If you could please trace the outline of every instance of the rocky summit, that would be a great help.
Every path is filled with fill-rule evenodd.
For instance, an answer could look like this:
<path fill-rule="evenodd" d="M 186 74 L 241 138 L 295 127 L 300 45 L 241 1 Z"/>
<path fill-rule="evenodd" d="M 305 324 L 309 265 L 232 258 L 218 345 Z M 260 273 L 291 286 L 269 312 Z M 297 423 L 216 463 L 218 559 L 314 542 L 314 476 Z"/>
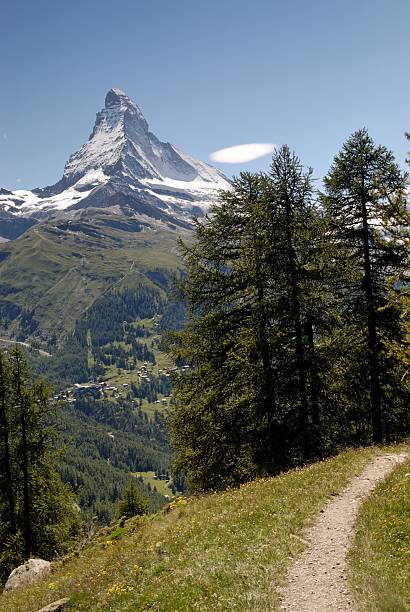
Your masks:
<path fill-rule="evenodd" d="M 113 88 L 108 91 L 103 109 L 97 113 L 95 124 L 89 139 L 78 151 L 71 155 L 65 166 L 62 178 L 54 185 L 29 191 L 0 189 L 0 237 L 13 240 L 32 225 L 45 220 L 77 220 L 84 209 L 103 210 L 105 214 L 124 215 L 141 225 L 141 229 L 189 229 L 192 216 L 201 216 L 215 199 L 219 189 L 228 189 L 230 184 L 227 178 L 213 167 L 186 154 L 170 143 L 161 141 L 149 130 L 149 126 L 139 107 L 123 91 Z"/>

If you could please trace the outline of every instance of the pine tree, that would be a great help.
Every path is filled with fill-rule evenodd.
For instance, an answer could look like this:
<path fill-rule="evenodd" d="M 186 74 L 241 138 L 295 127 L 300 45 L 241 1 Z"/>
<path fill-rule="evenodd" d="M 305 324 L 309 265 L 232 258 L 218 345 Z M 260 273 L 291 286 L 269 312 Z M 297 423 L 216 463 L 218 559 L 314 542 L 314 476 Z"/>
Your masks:
<path fill-rule="evenodd" d="M 180 243 L 188 274 L 181 284 L 182 297 L 189 302 L 189 321 L 184 331 L 173 335 L 172 351 L 176 360 L 187 361 L 192 368 L 175 381 L 177 402 L 170 411 L 169 423 L 177 453 L 176 466 L 189 474 L 189 483 L 193 489 L 219 488 L 247 479 L 256 473 L 253 453 L 258 439 L 263 451 L 262 431 L 269 427 L 275 412 L 275 393 L 268 341 L 268 298 L 265 294 L 266 254 L 262 246 L 267 237 L 262 234 L 264 210 L 262 202 L 266 182 L 263 176 L 244 173 L 234 183 L 234 190 L 221 195 L 221 206 L 215 206 L 210 217 L 196 223 L 196 242 L 189 246 Z"/>
<path fill-rule="evenodd" d="M 16 348 L 0 355 L 0 392 L 1 428 L 0 447 L 2 459 L 1 479 L 4 484 L 0 491 L 0 577 L 4 578 L 14 566 L 21 563 L 33 554 L 49 558 L 66 549 L 79 527 L 80 517 L 74 503 L 75 499 L 57 475 L 53 462 L 55 458 L 50 442 L 50 433 L 45 425 L 45 420 L 49 412 L 49 402 L 50 390 L 41 379 L 33 382 L 22 349 Z"/>
<path fill-rule="evenodd" d="M 127 519 L 136 516 L 147 514 L 149 507 L 148 499 L 142 495 L 140 491 L 134 482 L 131 482 L 125 490 L 117 508 L 117 518 L 126 517 Z"/>
<path fill-rule="evenodd" d="M 308 266 L 306 258 L 309 235 L 310 223 L 314 214 L 312 203 L 311 171 L 305 172 L 298 158 L 287 146 L 283 146 L 273 156 L 271 167 L 270 178 L 272 185 L 272 198 L 274 205 L 282 214 L 283 230 L 286 242 L 284 251 L 281 259 L 285 265 L 285 286 L 283 290 L 288 294 L 288 319 L 294 334 L 294 339 L 297 369 L 297 384 L 299 393 L 300 409 L 300 428 L 302 436 L 303 455 L 306 460 L 311 454 L 311 444 L 309 426 L 309 409 L 306 354 L 305 330 L 307 331 L 309 351 L 314 359 L 313 331 L 311 318 L 304 316 L 302 302 L 305 296 L 301 293 L 307 293 L 307 287 L 304 281 L 305 271 L 303 266 Z M 313 398 L 316 403 L 317 380 L 312 385 Z M 312 373 L 315 379 L 313 368 Z"/>
<path fill-rule="evenodd" d="M 9 528 L 11 536 L 16 534 L 16 520 L 15 497 L 13 489 L 13 482 L 11 462 L 10 441 L 10 431 L 9 416 L 7 408 L 10 401 L 9 392 L 9 380 L 6 378 L 8 373 L 4 361 L 3 353 L 0 350 L 0 430 L 1 466 L 2 485 L 1 489 L 5 491 L 5 495 L 6 509 L 4 513 L 3 520 Z"/>
<path fill-rule="evenodd" d="M 350 312 L 350 317 L 360 334 L 366 329 L 368 374 L 371 415 L 372 437 L 374 442 L 379 443 L 383 440 L 382 391 L 382 344 L 381 340 L 383 321 L 379 314 L 386 302 L 388 279 L 401 264 L 403 255 L 400 249 L 391 248 L 383 239 L 382 228 L 395 225 L 395 213 L 390 203 L 392 197 L 403 203 L 406 177 L 400 170 L 394 160 L 393 154 L 384 147 L 376 146 L 364 128 L 353 134 L 344 145 L 341 152 L 336 156 L 333 165 L 324 180 L 326 191 L 323 201 L 335 238 L 343 248 L 347 249 L 351 261 L 356 266 L 357 277 L 355 282 L 350 282 L 345 293 L 345 310 Z"/>
<path fill-rule="evenodd" d="M 403 433 L 406 396 L 405 385 L 398 383 L 403 332 L 397 299 L 402 304 L 404 271 L 409 250 L 404 239 L 406 210 L 404 198 L 405 178 L 386 149 L 375 146 L 365 131 L 359 131 L 348 141 L 325 180 L 327 191 L 322 197 L 323 208 L 314 199 L 310 169 L 305 171 L 296 155 L 285 145 L 274 154 L 269 174 L 242 173 L 205 219 L 197 220 L 193 244 L 180 244 L 187 274 L 180 284 L 181 297 L 187 303 L 188 321 L 184 330 L 169 335 L 170 352 L 178 363 L 188 363 L 189 369 L 175 378 L 174 401 L 167 420 L 176 452 L 175 471 L 186 476 L 188 487 L 195 490 L 221 489 L 334 451 L 342 445 L 368 442 L 370 400 L 374 440 L 381 439 L 381 391 L 392 408 L 384 413 L 384 429 Z M 366 340 L 368 359 L 363 359 L 363 344 Z"/>
<path fill-rule="evenodd" d="M 22 518 L 24 549 L 24 555 L 27 560 L 29 558 L 32 550 L 32 529 L 30 517 L 31 513 L 30 485 L 29 468 L 29 445 L 30 413 L 33 407 L 31 395 L 27 386 L 28 378 L 28 369 L 21 350 L 18 347 L 10 352 L 11 372 L 11 383 L 13 392 L 12 397 L 14 404 L 15 415 L 20 431 L 19 441 L 17 445 L 17 456 L 19 460 L 22 477 L 22 486 L 23 490 L 22 503 Z"/>
<path fill-rule="evenodd" d="M 409 292 L 410 274 L 410 212 L 407 205 L 405 194 L 399 190 L 393 194 L 385 192 L 386 203 L 381 220 L 382 233 L 378 237 L 378 242 L 385 252 L 385 259 L 389 265 L 387 281 L 387 298 L 384 304 L 379 308 L 380 328 L 380 337 L 383 350 L 383 364 L 387 374 L 384 378 L 384 393 L 388 407 L 384 415 L 384 421 L 386 440 L 390 442 L 390 438 L 405 435 L 410 431 L 410 416 L 408 408 L 410 397 L 410 379 L 409 375 L 410 357 L 410 296 Z"/>

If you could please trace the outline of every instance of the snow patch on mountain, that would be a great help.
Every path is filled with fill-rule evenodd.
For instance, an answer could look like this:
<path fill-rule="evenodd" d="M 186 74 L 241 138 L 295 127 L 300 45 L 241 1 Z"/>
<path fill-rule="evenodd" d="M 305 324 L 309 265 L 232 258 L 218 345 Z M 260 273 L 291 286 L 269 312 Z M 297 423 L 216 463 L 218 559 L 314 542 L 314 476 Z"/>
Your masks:
<path fill-rule="evenodd" d="M 18 216 L 22 216 L 39 215 L 48 211 L 59 211 L 64 210 L 84 199 L 99 185 L 106 183 L 108 178 L 101 169 L 91 171 L 86 174 L 73 185 L 61 192 L 53 196 L 44 198 L 39 197 L 36 193 L 26 190 L 17 190 L 12 192 L 11 196 L 0 195 L 0 206 L 3 205 L 5 210 L 11 212 Z"/>

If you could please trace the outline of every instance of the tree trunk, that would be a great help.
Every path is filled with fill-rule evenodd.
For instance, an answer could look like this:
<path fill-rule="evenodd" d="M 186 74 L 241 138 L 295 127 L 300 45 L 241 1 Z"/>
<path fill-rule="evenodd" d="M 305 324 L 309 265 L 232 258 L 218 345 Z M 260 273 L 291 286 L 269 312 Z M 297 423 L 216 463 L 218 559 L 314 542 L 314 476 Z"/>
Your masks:
<path fill-rule="evenodd" d="M 263 399 L 262 400 L 268 418 L 274 413 L 276 401 L 275 399 L 274 380 L 271 359 L 271 354 L 268 336 L 266 331 L 268 318 L 267 310 L 264 302 L 265 298 L 265 290 L 260 263 L 260 260 L 263 256 L 263 245 L 261 246 L 260 239 L 258 235 L 258 217 L 257 210 L 258 200 L 250 184 L 249 199 L 255 208 L 254 215 L 250 228 L 252 237 L 252 248 L 250 256 L 253 260 L 255 265 L 254 274 L 254 280 L 256 291 L 257 317 L 256 325 L 257 333 L 257 348 L 262 359 L 264 379 Z"/>
<path fill-rule="evenodd" d="M 6 483 L 6 492 L 10 527 L 10 531 L 13 536 L 16 532 L 16 526 L 15 505 L 13 487 L 11 468 L 11 462 L 9 444 L 9 439 L 8 422 L 6 408 L 6 389 L 3 356 L 0 354 L 0 434 L 3 444 L 4 450 L 3 461 L 2 461 Z"/>
<path fill-rule="evenodd" d="M 260 264 L 260 258 L 263 254 L 263 250 L 258 239 L 258 230 L 252 225 L 253 243 L 253 250 L 252 257 L 255 264 L 255 277 L 257 316 L 256 326 L 257 340 L 257 351 L 262 361 L 263 377 L 263 383 L 260 394 L 259 402 L 262 409 L 262 416 L 266 423 L 266 430 L 268 433 L 268 443 L 265 437 L 262 443 L 263 447 L 259 449 L 255 456 L 259 463 L 258 454 L 262 452 L 265 456 L 263 461 L 266 466 L 272 461 L 274 440 L 273 423 L 273 419 L 276 409 L 276 395 L 270 345 L 267 331 L 268 315 L 267 309 L 265 303 L 265 289 Z M 249 197 L 252 201 L 252 190 Z"/>
<path fill-rule="evenodd" d="M 297 365 L 299 382 L 300 402 L 300 422 L 302 437 L 302 446 L 304 459 L 309 459 L 311 452 L 309 430 L 309 416 L 307 396 L 306 374 L 301 317 L 298 276 L 295 254 L 293 245 L 291 212 L 288 197 L 285 202 L 286 208 L 287 241 L 288 256 L 291 282 L 292 306 L 292 312 L 295 329 L 296 343 Z"/>
<path fill-rule="evenodd" d="M 369 242 L 369 231 L 366 204 L 366 194 L 363 178 L 361 197 L 362 226 L 363 232 L 364 272 L 364 282 L 367 316 L 368 348 L 370 371 L 371 418 L 372 420 L 373 443 L 381 443 L 383 438 L 382 433 L 382 413 L 381 400 L 380 377 L 379 354 L 380 348 L 377 336 L 375 311 L 371 268 Z"/>
<path fill-rule="evenodd" d="M 311 409 L 312 417 L 312 421 L 316 431 L 315 432 L 316 436 L 319 436 L 320 432 L 319 405 L 319 382 L 315 351 L 312 319 L 308 316 L 306 324 L 306 328 L 309 350 L 310 390 Z"/>
<path fill-rule="evenodd" d="M 269 344 L 266 334 L 266 315 L 264 303 L 264 291 L 262 286 L 259 286 L 257 290 L 257 298 L 259 310 L 258 321 L 258 347 L 261 355 L 264 375 L 264 402 L 268 413 L 268 417 L 272 417 L 275 411 L 276 400 L 275 397 L 274 381 Z"/>

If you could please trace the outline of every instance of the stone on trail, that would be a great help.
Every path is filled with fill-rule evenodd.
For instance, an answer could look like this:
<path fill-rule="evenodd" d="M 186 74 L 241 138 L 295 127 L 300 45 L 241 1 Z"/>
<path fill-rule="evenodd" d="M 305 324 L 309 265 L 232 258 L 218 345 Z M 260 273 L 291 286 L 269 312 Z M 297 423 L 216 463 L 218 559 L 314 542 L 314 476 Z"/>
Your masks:
<path fill-rule="evenodd" d="M 4 592 L 10 591 L 25 585 L 26 584 L 32 582 L 41 578 L 48 574 L 51 570 L 51 566 L 50 562 L 40 559 L 29 559 L 26 563 L 14 569 L 9 576 L 4 588 Z"/>

